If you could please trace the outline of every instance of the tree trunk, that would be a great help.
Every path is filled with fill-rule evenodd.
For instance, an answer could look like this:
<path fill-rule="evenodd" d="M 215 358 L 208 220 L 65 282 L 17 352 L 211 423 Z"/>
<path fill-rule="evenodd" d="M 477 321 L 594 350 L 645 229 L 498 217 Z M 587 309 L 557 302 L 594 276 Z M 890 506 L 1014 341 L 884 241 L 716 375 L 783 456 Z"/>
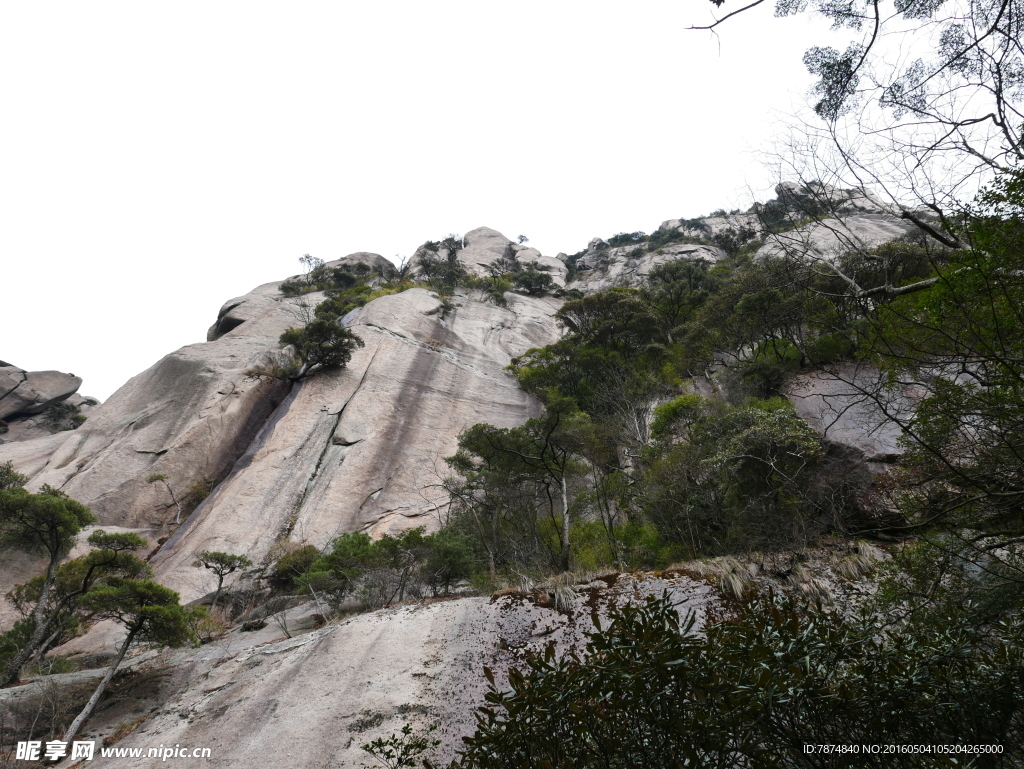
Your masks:
<path fill-rule="evenodd" d="M 218 586 L 215 595 L 211 604 L 210 614 L 212 615 L 214 613 L 218 599 L 222 589 L 223 582 L 224 576 L 218 574 Z"/>
<path fill-rule="evenodd" d="M 50 560 L 39 599 L 32 615 L 34 626 L 32 635 L 26 645 L 7 666 L 0 678 L 0 688 L 18 680 L 21 668 L 41 643 L 50 623 L 49 621 L 44 621 L 46 604 L 54 582 L 58 559 L 55 557 Z"/>
<path fill-rule="evenodd" d="M 162 479 L 168 491 L 171 498 L 176 507 L 176 524 L 180 524 L 180 520 L 182 509 L 180 502 L 177 499 L 170 485 L 166 479 Z"/>
<path fill-rule="evenodd" d="M 137 627 L 130 630 L 115 660 L 83 709 L 69 727 L 62 740 L 66 743 L 70 743 L 84 722 L 91 714 L 119 666 L 139 629 Z"/>
<path fill-rule="evenodd" d="M 562 549 L 561 558 L 564 571 L 569 571 L 570 554 L 569 531 L 569 514 L 568 507 L 567 486 L 564 473 L 561 478 L 561 486 L 562 508 L 563 517 L 562 522 Z"/>

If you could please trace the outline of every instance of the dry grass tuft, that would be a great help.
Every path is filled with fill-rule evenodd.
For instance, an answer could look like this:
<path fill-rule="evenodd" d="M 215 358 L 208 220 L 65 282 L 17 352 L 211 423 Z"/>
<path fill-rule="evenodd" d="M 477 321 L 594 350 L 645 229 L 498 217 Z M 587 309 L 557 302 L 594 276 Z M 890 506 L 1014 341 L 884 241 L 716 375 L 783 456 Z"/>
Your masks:
<path fill-rule="evenodd" d="M 886 553 L 862 539 L 850 546 L 850 553 L 834 564 L 834 570 L 838 576 L 851 580 L 856 580 L 871 573 L 875 568 L 877 564 L 887 558 Z"/>

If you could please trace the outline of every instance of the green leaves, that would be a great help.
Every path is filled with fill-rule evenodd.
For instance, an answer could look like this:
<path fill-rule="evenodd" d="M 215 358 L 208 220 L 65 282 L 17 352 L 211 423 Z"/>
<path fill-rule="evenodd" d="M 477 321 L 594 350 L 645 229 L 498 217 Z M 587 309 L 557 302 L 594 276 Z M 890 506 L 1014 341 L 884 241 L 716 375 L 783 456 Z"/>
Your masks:
<path fill-rule="evenodd" d="M 0 490 L 0 550 L 10 548 L 33 554 L 46 556 L 55 562 L 67 555 L 74 543 L 75 537 L 83 527 L 95 522 L 97 518 L 85 507 L 58 490 L 45 485 L 39 494 L 32 494 L 19 487 Z"/>
<path fill-rule="evenodd" d="M 756 547 L 777 547 L 792 544 L 788 531 L 804 530 L 814 511 L 808 492 L 815 468 L 825 456 L 816 433 L 796 415 L 789 403 L 782 399 L 762 401 L 751 399 L 738 408 L 688 394 L 657 408 L 654 426 L 660 442 L 648 452 L 649 467 L 636 500 L 664 537 L 687 548 L 692 556 L 724 553 Z"/>
<path fill-rule="evenodd" d="M 285 345 L 294 345 L 302 362 L 302 367 L 299 376 L 307 376 L 323 368 L 344 366 L 350 359 L 353 351 L 364 346 L 364 341 L 333 319 L 316 318 L 300 329 L 291 328 L 281 335 L 280 342 Z"/>
<path fill-rule="evenodd" d="M 150 580 L 120 578 L 115 577 L 89 591 L 81 600 L 83 606 L 96 613 L 98 617 L 111 618 L 123 624 L 136 639 L 174 647 L 195 643 L 196 637 L 190 626 L 197 614 L 205 614 L 205 609 L 198 607 L 187 609 L 179 604 L 179 594 Z"/>
<path fill-rule="evenodd" d="M 204 551 L 198 554 L 193 566 L 208 569 L 219 577 L 225 576 L 239 569 L 243 569 L 252 566 L 252 562 L 247 556 L 216 551 Z"/>
<path fill-rule="evenodd" d="M 547 655 L 528 657 L 525 669 L 509 671 L 509 690 L 498 689 L 491 675 L 487 703 L 456 767 L 587 766 L 674 769 L 683 758 L 693 766 L 811 767 L 942 767 L 958 765 L 943 755 L 836 754 L 825 763 L 807 763 L 805 742 L 844 744 L 1000 743 L 1006 752 L 990 766 L 1016 765 L 1023 751 L 1015 736 L 1024 723 L 1024 653 L 1020 651 L 1021 626 L 1002 625 L 992 636 L 976 630 L 964 615 L 950 613 L 927 625 L 904 628 L 905 634 L 880 634 L 880 628 L 864 620 L 847 623 L 775 595 L 749 602 L 734 618 L 708 626 L 702 636 L 693 635 L 692 617 L 682 622 L 666 597 L 614 610 L 610 627 L 593 633 L 583 657 Z"/>

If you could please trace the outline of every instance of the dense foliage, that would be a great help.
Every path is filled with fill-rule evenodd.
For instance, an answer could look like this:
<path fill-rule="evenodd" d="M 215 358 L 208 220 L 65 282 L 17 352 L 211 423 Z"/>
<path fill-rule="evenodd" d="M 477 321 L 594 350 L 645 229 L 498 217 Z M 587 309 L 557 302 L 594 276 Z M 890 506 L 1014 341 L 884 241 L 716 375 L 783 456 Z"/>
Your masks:
<path fill-rule="evenodd" d="M 692 620 L 684 623 L 666 598 L 614 611 L 610 627 L 592 635 L 584 655 L 556 658 L 552 650 L 528 659 L 525 671 L 510 670 L 508 690 L 495 686 L 494 677 L 476 730 L 454 768 L 586 767 L 672 769 L 679 767 L 956 767 L 972 758 L 976 767 L 1017 767 L 1024 758 L 1024 655 L 1021 623 L 1009 622 L 981 631 L 964 612 L 950 611 L 920 623 L 885 629 L 866 619 L 849 622 L 775 596 L 758 599 L 742 607 L 734 617 L 709 625 L 701 635 L 692 633 Z M 1000 752 L 969 756 L 936 752 L 870 752 L 868 746 L 966 745 L 995 746 Z M 850 745 L 850 752 L 824 754 L 805 751 L 805 744 Z"/>
<path fill-rule="evenodd" d="M 409 597 L 449 595 L 456 585 L 470 576 L 474 565 L 472 543 L 464 536 L 448 530 L 426 535 L 421 527 L 393 535 L 385 535 L 375 540 L 361 532 L 346 533 L 334 539 L 324 553 L 312 546 L 300 548 L 278 559 L 271 577 L 271 584 L 278 589 L 304 592 L 330 607 L 337 608 L 350 598 L 375 608 L 402 601 Z"/>

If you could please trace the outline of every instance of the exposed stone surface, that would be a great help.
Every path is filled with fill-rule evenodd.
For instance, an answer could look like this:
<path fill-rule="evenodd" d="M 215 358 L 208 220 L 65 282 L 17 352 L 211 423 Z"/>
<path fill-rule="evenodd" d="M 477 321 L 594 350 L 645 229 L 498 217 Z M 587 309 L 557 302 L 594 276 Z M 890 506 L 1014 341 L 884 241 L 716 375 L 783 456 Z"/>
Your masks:
<path fill-rule="evenodd" d="M 557 287 L 565 287 L 568 271 L 566 265 L 556 257 L 544 256 L 536 249 L 513 243 L 512 248 L 516 251 L 515 256 L 516 261 L 523 267 L 529 267 L 550 274 L 552 280 Z"/>
<path fill-rule="evenodd" d="M 41 413 L 52 404 L 62 401 L 75 393 L 82 382 L 81 378 L 57 371 L 47 371 L 29 372 L 10 366 L 0 367 L 0 420 L 12 415 L 32 415 Z"/>
<path fill-rule="evenodd" d="M 204 343 L 184 347 L 128 382 L 77 431 L 0 445 L 0 457 L 31 477 L 31 490 L 49 482 L 94 509 L 103 528 L 137 532 L 158 549 L 151 561 L 158 579 L 190 600 L 200 600 L 211 588 L 210 573 L 191 565 L 199 550 L 223 550 L 267 562 L 280 542 L 323 546 L 340 533 L 361 530 L 376 535 L 422 525 L 433 527 L 445 499 L 437 488 L 461 431 L 480 421 L 510 428 L 539 413 L 540 405 L 521 390 L 504 366 L 527 349 L 552 343 L 560 334 L 552 318 L 561 301 L 508 294 L 505 309 L 455 293 L 452 310 L 423 288 L 379 298 L 347 316 L 344 322 L 365 342 L 344 370 L 329 371 L 295 384 L 261 374 L 288 357 L 277 341 L 322 295 L 285 299 L 273 282 L 224 304 Z M 197 650 L 138 655 L 133 662 L 152 666 L 153 693 L 134 711 L 121 704 L 97 714 L 88 727 L 101 737 L 126 722 L 155 711 L 121 746 L 187 745 L 212 747 L 215 766 L 357 766 L 367 759 L 359 745 L 397 732 L 404 723 L 443 723 L 442 761 L 473 728 L 473 713 L 485 689 L 481 666 L 488 664 L 501 676 L 526 653 L 553 641 L 561 651 L 582 649 L 592 606 L 668 591 L 700 614 L 712 602 L 710 587 L 684 578 L 620 579 L 613 590 L 595 584 L 579 589 L 572 611 L 558 612 L 523 597 L 461 599 L 382 610 L 286 640 L 273 621 L 257 633 L 234 632 Z M 800 414 L 828 439 L 858 448 L 869 461 L 889 461 L 899 450 L 895 427 L 857 393 L 870 383 L 871 371 L 844 370 L 798 376 L 787 393 Z M 572 286 L 587 291 L 641 284 L 654 266 L 675 259 L 721 260 L 725 252 L 708 245 L 676 243 L 642 254 L 633 245 L 611 249 L 597 238 L 577 264 L 580 275 Z M 483 227 L 469 232 L 459 258 L 476 275 L 502 255 L 547 268 L 558 283 L 567 274 L 565 264 Z M 164 484 L 145 481 L 161 472 L 179 497 L 200 479 L 216 484 L 212 494 L 175 530 L 171 525 L 176 511 Z M 117 625 L 105 622 L 60 651 L 109 652 L 123 633 Z M 0 593 L 39 572 L 38 559 L 4 556 L 0 561 Z M 724 233 L 752 214 L 707 219 L 703 233 Z M 290 633 L 307 629 L 313 611 L 306 605 L 286 618 Z M 19 693 L 0 692 L 0 709 L 14 699 L 44 696 L 43 685 L 30 684 Z M 381 266 L 382 256 L 361 252 L 330 263 Z M 96 766 L 143 766 L 152 760 L 96 760 Z M 19 388 L 26 379 L 2 366 L 0 380 Z M 910 409 L 916 394 L 897 393 L 895 407 Z M 10 606 L 0 607 L 0 630 L 9 626 Z M 96 679 L 93 675 L 66 679 L 70 688 Z M 889 222 L 870 211 L 851 216 Z"/>
<path fill-rule="evenodd" d="M 45 483 L 61 489 L 90 508 L 104 527 L 121 526 L 133 529 L 158 528 L 174 520 L 176 509 L 164 484 L 145 482 L 152 473 L 163 473 L 178 496 L 183 497 L 196 480 L 215 482 L 224 477 L 272 411 L 288 392 L 288 383 L 246 374 L 249 368 L 266 366 L 287 355 L 278 349 L 277 336 L 294 323 L 294 300 L 280 299 L 263 314 L 229 332 L 216 342 L 189 346 L 173 353 L 124 385 L 77 430 L 0 445 L 0 463 L 11 460 L 17 470 L 30 476 L 29 490 L 37 490 Z M 39 562 L 5 558 L 0 592 L 35 575 Z M 255 293 L 271 296 L 268 286 L 261 286 Z M 155 547 L 157 535 L 148 537 Z"/>
<path fill-rule="evenodd" d="M 713 264 L 726 255 L 722 250 L 710 245 L 683 243 L 672 243 L 660 247 L 651 252 L 645 250 L 644 244 L 622 246 L 609 249 L 603 241 L 595 239 L 588 248 L 587 253 L 576 262 L 577 276 L 567 287 L 590 293 L 617 287 L 638 287 L 644 284 L 651 270 L 658 265 L 679 259 L 703 260 Z"/>
<path fill-rule="evenodd" d="M 551 318 L 558 305 L 556 301 L 510 295 L 507 310 L 456 295 L 454 312 L 443 318 L 440 299 L 424 289 L 414 289 L 370 302 L 349 325 L 365 341 L 344 370 L 323 373 L 298 384 L 233 471 L 152 561 L 162 579 L 192 599 L 200 593 L 191 559 L 201 550 L 242 551 L 258 562 L 280 538 L 321 546 L 345 531 L 365 531 L 377 535 L 420 525 L 433 527 L 444 496 L 436 486 L 447 472 L 444 458 L 454 453 L 458 434 L 479 421 L 512 427 L 539 413 L 539 404 L 522 391 L 504 367 L 524 350 L 553 342 L 559 335 Z"/>
<path fill-rule="evenodd" d="M 659 232 L 676 231 L 691 237 L 707 237 L 734 231 L 749 230 L 756 236 L 763 234 L 765 228 L 759 216 L 755 213 L 749 213 L 732 214 L 716 217 L 703 217 L 697 220 L 690 220 L 672 219 L 664 221 L 658 228 Z"/>
<path fill-rule="evenodd" d="M 526 651 L 539 651 L 552 642 L 559 653 L 583 649 L 593 606 L 605 617 L 609 605 L 667 592 L 680 603 L 679 612 L 695 611 L 699 628 L 708 607 L 716 602 L 710 587 L 684 577 L 638 581 L 624 575 L 611 590 L 602 582 L 576 588 L 579 594 L 568 611 L 558 612 L 531 597 L 471 598 L 385 609 L 288 639 L 273 622 L 257 634 L 232 632 L 225 640 L 150 663 L 164 666 L 152 674 L 166 682 L 156 701 L 138 703 L 139 713 L 98 714 L 89 726 L 99 737 L 157 705 L 158 710 L 118 746 L 147 748 L 161 744 L 211 747 L 213 764 L 219 767 L 288 766 L 357 767 L 369 759 L 359 745 L 397 733 L 408 722 L 419 731 L 436 722 L 442 746 L 430 756 L 443 766 L 475 727 L 474 710 L 483 703 L 486 684 L 482 666 L 491 666 L 499 685 L 504 685 L 509 665 L 520 665 Z M 153 759 L 96 759 L 95 767 L 143 767 Z"/>
<path fill-rule="evenodd" d="M 489 275 L 487 266 L 503 258 L 514 261 L 521 267 L 529 266 L 549 274 L 557 287 L 564 287 L 567 274 L 566 265 L 557 258 L 543 255 L 536 249 L 514 242 L 499 232 L 487 227 L 480 227 L 466 233 L 463 237 L 464 247 L 458 251 L 458 260 L 469 273 L 480 278 Z M 447 248 L 441 247 L 437 255 L 445 259 L 448 254 Z"/>
<path fill-rule="evenodd" d="M 369 303 L 348 323 L 365 342 L 345 370 L 324 373 L 295 385 L 256 373 L 287 357 L 277 341 L 282 331 L 297 323 L 302 304 L 314 305 L 323 295 L 283 298 L 273 282 L 229 303 L 215 327 L 215 341 L 183 347 L 124 385 L 76 431 L 18 444 L 0 445 L 0 463 L 8 459 L 31 477 L 30 490 L 48 483 L 89 506 L 104 525 L 144 528 L 171 524 L 177 511 L 164 484 L 145 481 L 151 474 L 162 474 L 180 499 L 197 480 L 220 484 L 153 561 L 162 580 L 190 599 L 201 593 L 191 563 L 195 552 L 208 549 L 244 552 L 258 562 L 279 537 L 322 545 L 343 531 L 364 530 L 376 535 L 417 525 L 432 526 L 441 497 L 435 486 L 447 470 L 443 458 L 455 452 L 457 434 L 479 421 L 514 427 L 539 412 L 539 406 L 504 369 L 515 355 L 556 340 L 559 331 L 551 319 L 559 301 L 510 295 L 508 309 L 455 296 L 455 309 L 445 317 L 438 297 L 418 288 Z M 227 316 L 242 321 L 225 330 L 221 324 Z"/>
<path fill-rule="evenodd" d="M 916 225 L 883 213 L 868 213 L 827 219 L 809 224 L 786 232 L 769 236 L 763 246 L 756 252 L 756 258 L 761 259 L 785 255 L 833 260 L 842 253 L 870 248 L 917 231 Z"/>
<path fill-rule="evenodd" d="M 822 371 L 799 374 L 792 379 L 784 394 L 794 404 L 797 414 L 811 425 L 826 440 L 856 449 L 870 462 L 892 462 L 903 452 L 898 442 L 901 432 L 895 420 L 908 420 L 923 394 L 922 388 L 910 386 L 891 391 L 883 387 L 883 375 L 870 367 L 847 364 L 835 367 L 831 372 Z"/>
<path fill-rule="evenodd" d="M 842 189 L 830 184 L 814 181 L 803 183 L 789 181 L 778 184 L 775 189 L 777 200 L 785 204 L 791 209 L 798 212 L 823 210 L 839 213 L 853 214 L 860 213 L 883 213 L 887 209 L 879 200 L 863 189 Z"/>
<path fill-rule="evenodd" d="M 470 273 L 479 276 L 487 275 L 486 266 L 502 258 L 512 251 L 513 242 L 498 231 L 485 227 L 480 227 L 468 232 L 463 236 L 464 246 L 458 253 L 458 259 Z M 441 249 L 442 256 L 446 255 L 447 250 Z"/>
<path fill-rule="evenodd" d="M 55 427 L 48 414 L 44 413 L 35 415 L 14 415 L 7 418 L 4 423 L 6 431 L 0 432 L 0 443 L 29 441 L 48 436 L 62 429 Z M 99 405 L 99 400 L 88 396 L 83 396 L 76 393 L 61 402 L 77 407 L 80 414 L 87 418 Z"/>

